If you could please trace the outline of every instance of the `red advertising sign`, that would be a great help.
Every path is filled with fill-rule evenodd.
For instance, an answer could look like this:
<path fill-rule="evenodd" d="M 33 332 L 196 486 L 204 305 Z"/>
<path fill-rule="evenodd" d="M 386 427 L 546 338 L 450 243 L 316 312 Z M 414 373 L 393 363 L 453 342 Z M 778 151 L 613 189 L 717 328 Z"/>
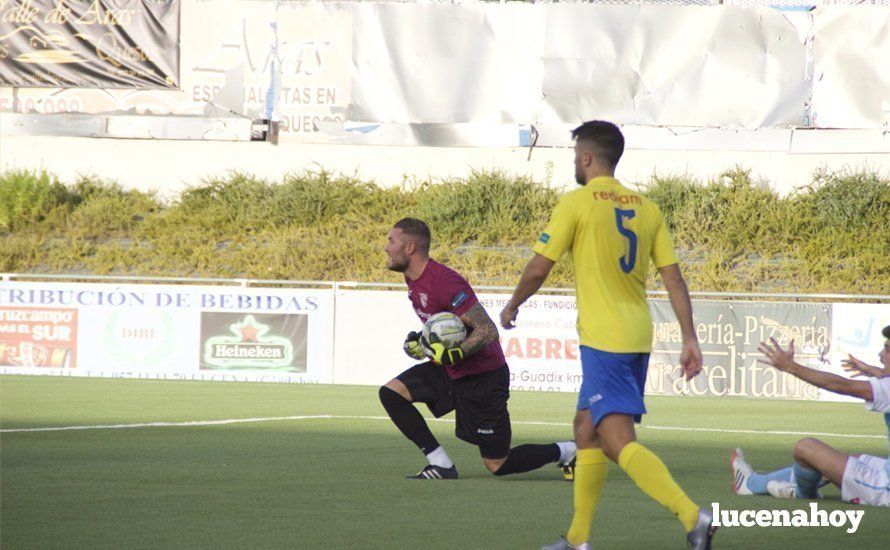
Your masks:
<path fill-rule="evenodd" d="M 58 308 L 0 307 L 0 366 L 71 368 L 76 367 L 77 325 L 77 309 Z"/>

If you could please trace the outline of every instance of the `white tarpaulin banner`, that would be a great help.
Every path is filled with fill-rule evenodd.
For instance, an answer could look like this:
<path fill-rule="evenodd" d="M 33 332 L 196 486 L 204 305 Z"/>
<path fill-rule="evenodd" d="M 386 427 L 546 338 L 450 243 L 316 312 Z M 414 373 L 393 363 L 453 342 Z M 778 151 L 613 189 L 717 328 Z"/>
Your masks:
<path fill-rule="evenodd" d="M 890 122 L 890 37 L 890 7 L 819 7 L 810 12 L 786 12 L 768 7 L 595 5 L 587 3 L 521 4 L 427 4 L 379 2 L 300 3 L 245 0 L 183 0 L 180 91 L 141 90 L 0 88 L 0 110 L 20 112 L 136 113 L 271 118 L 281 121 L 281 139 L 304 142 L 489 146 L 530 144 L 529 127 L 572 125 L 589 118 L 606 118 L 622 125 L 740 128 L 813 127 L 881 128 Z"/>
<path fill-rule="evenodd" d="M 815 70 L 812 93 L 812 124 L 824 128 L 867 128 L 890 125 L 890 7 L 858 6 L 853 10 L 846 10 L 835 7 L 825 7 L 814 10 L 814 58 Z"/>
<path fill-rule="evenodd" d="M 350 120 L 405 124 L 414 123 L 432 124 L 529 122 L 534 119 L 541 97 L 541 54 L 544 36 L 543 20 L 552 6 L 538 5 L 373 3 L 363 2 L 349 7 L 354 16 L 355 35 L 363 40 L 355 41 L 352 96 L 349 113 Z M 562 31 L 574 35 L 570 27 Z"/>
<path fill-rule="evenodd" d="M 595 118 L 640 125 L 671 126 L 785 127 L 802 125 L 809 88 L 804 40 L 784 14 L 772 9 L 723 8 L 719 9 L 667 6 L 596 6 L 560 3 L 548 6 L 543 61 L 543 106 L 539 121 L 568 123 Z"/>
<path fill-rule="evenodd" d="M 332 290 L 190 286 L 186 285 L 127 285 L 3 282 L 0 286 L 0 374 L 42 374 L 76 376 L 319 383 L 332 383 L 333 313 L 333 294 Z"/>

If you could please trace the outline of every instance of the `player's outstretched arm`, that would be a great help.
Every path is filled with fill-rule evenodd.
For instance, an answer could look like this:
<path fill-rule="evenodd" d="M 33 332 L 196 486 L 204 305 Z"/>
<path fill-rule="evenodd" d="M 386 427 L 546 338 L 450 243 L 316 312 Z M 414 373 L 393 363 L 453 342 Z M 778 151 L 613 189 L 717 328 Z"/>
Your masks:
<path fill-rule="evenodd" d="M 885 375 L 882 369 L 868 364 L 849 354 L 847 359 L 842 360 L 842 367 L 845 371 L 850 372 L 852 377 L 861 376 L 865 376 L 877 378 L 885 377 Z"/>
<path fill-rule="evenodd" d="M 518 283 L 510 300 L 500 314 L 500 322 L 502 327 L 506 329 L 512 329 L 518 313 L 518 309 L 526 300 L 537 292 L 547 278 L 555 262 L 540 254 L 535 254 L 525 267 Z"/>
<path fill-rule="evenodd" d="M 699 374 L 702 368 L 702 356 L 693 323 L 692 308 L 687 286 L 681 272 L 678 264 L 672 264 L 659 268 L 659 272 L 669 296 L 670 302 L 680 325 L 683 344 L 680 360 L 683 371 L 687 380 Z"/>
<path fill-rule="evenodd" d="M 783 349 L 774 338 L 770 338 L 770 343 L 762 342 L 757 350 L 764 355 L 765 359 L 758 358 L 758 362 L 775 367 L 817 387 L 836 393 L 860 398 L 871 403 L 874 398 L 871 384 L 865 381 L 847 379 L 831 373 L 820 371 L 803 366 L 794 361 L 794 340 L 791 341 L 787 350 Z"/>

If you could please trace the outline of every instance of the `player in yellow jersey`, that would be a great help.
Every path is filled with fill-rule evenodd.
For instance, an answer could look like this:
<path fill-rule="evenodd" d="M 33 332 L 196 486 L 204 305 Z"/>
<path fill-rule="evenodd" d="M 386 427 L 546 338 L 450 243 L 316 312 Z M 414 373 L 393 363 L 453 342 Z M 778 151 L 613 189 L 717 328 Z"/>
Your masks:
<path fill-rule="evenodd" d="M 677 516 L 687 534 L 687 543 L 694 549 L 709 549 L 714 532 L 711 515 L 688 498 L 656 455 L 636 441 L 634 422 L 639 422 L 645 411 L 643 395 L 652 337 L 652 323 L 646 300 L 645 283 L 650 262 L 659 270 L 680 325 L 683 341 L 680 361 L 687 380 L 701 372 L 701 354 L 693 326 L 691 303 L 668 230 L 658 207 L 646 197 L 621 185 L 613 175 L 624 148 L 624 137 L 615 125 L 604 121 L 588 121 L 574 130 L 576 180 L 582 187 L 564 195 L 552 213 L 551 220 L 533 248 L 535 254 L 525 268 L 512 297 L 499 316 L 505 329 L 512 329 L 519 307 L 542 286 L 554 264 L 568 251 L 572 251 L 578 308 L 578 321 L 583 377 L 573 429 L 578 448 L 574 482 L 574 517 L 565 537 L 545 550 L 586 549 L 598 498 L 607 474 L 608 458 L 617 463 L 642 490 Z"/>

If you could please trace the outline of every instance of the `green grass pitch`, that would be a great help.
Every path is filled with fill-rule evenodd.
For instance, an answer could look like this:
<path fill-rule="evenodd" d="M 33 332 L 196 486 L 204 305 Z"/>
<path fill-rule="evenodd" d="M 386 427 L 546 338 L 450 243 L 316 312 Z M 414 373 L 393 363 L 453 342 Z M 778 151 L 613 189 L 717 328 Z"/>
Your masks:
<path fill-rule="evenodd" d="M 27 548 L 190 548 L 535 549 L 556 539 L 567 528 L 571 515 L 572 485 L 562 480 L 555 466 L 523 475 L 495 478 L 483 468 L 476 449 L 454 438 L 452 421 L 431 422 L 432 429 L 457 464 L 462 478 L 454 482 L 405 480 L 425 463 L 422 456 L 384 417 L 375 387 L 218 383 L 0 376 L 0 519 L 0 543 L 4 550 Z M 755 468 L 770 469 L 788 464 L 797 435 L 734 433 L 730 430 L 792 431 L 871 436 L 863 439 L 830 434 L 821 438 L 842 449 L 886 456 L 885 426 L 882 418 L 859 405 L 699 398 L 648 398 L 649 412 L 638 438 L 660 456 L 689 495 L 701 505 L 741 509 L 807 509 L 806 503 L 761 497 L 738 497 L 732 493 L 727 458 L 733 446 L 741 445 Z M 671 514 L 644 496 L 617 466 L 612 464 L 592 532 L 595 549 L 685 548 L 683 532 Z M 718 531 L 714 548 L 754 549 L 887 548 L 890 537 L 890 509 L 868 508 L 857 533 L 848 535 L 842 528 L 725 528 Z M 515 392 L 510 400 L 515 444 L 569 439 L 575 396 L 568 394 Z M 211 425 L 187 425 L 83 430 L 10 432 L 24 428 L 275 418 L 296 416 L 331 416 Z M 837 489 L 828 488 L 821 506 L 828 510 L 852 508 L 839 500 Z"/>

